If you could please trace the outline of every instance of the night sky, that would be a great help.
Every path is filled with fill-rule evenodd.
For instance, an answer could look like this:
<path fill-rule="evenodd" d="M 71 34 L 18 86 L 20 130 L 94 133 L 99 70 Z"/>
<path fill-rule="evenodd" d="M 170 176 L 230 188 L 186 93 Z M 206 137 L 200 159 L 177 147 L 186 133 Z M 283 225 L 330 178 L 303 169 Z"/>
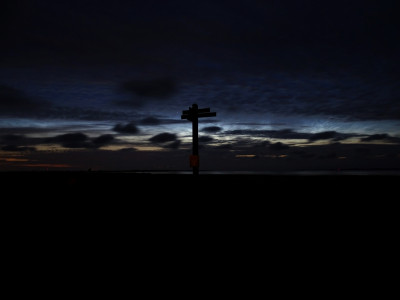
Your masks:
<path fill-rule="evenodd" d="M 264 0 L 143 1 L 7 0 L 0 3 L 0 171 L 29 170 L 188 170 L 192 144 L 190 121 L 181 120 L 181 113 L 195 103 L 201 108 L 209 107 L 218 116 L 199 119 L 200 170 L 233 171 L 280 171 L 365 169 L 400 169 L 400 4 L 399 0 L 325 0 Z"/>

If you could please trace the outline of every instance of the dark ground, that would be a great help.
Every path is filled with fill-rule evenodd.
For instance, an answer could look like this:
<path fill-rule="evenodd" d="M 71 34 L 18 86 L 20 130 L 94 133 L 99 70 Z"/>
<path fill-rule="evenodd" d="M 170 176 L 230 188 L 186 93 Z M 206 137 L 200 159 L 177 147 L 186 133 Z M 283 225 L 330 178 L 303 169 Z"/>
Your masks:
<path fill-rule="evenodd" d="M 306 176 L 292 175 L 202 175 L 196 176 L 190 175 L 110 172 L 19 172 L 1 173 L 2 192 L 1 204 L 6 217 L 13 216 L 21 221 L 29 220 L 33 224 L 46 220 L 47 225 L 61 222 L 73 226 L 82 223 L 84 228 L 88 224 L 107 224 L 111 226 L 131 228 L 132 224 L 146 230 L 155 226 L 160 231 L 165 226 L 178 226 L 180 231 L 192 227 L 211 231 L 213 227 L 228 226 L 227 230 L 237 226 L 254 230 L 258 230 L 269 224 L 274 231 L 291 230 L 311 226 L 313 231 L 323 228 L 343 228 L 357 226 L 362 226 L 362 230 L 370 226 L 378 228 L 385 224 L 397 221 L 397 213 L 399 176 L 371 175 L 310 175 Z"/>
<path fill-rule="evenodd" d="M 46 273 L 46 285 L 62 290 L 71 288 L 61 277 L 81 282 L 86 286 L 90 280 L 107 284 L 114 280 L 131 287 L 132 281 L 154 288 L 153 283 L 177 280 L 188 288 L 195 290 L 225 283 L 229 291 L 237 290 L 232 285 L 278 286 L 281 291 L 294 290 L 298 293 L 318 289 L 337 292 L 348 285 L 355 288 L 358 281 L 369 282 L 374 287 L 381 281 L 386 285 L 393 285 L 394 277 L 386 275 L 386 268 L 392 266 L 397 253 L 398 203 L 398 176 L 281 176 L 259 175 L 176 175 L 87 172 L 32 172 L 28 173 L 1 173 L 2 248 L 4 260 L 10 263 L 6 278 L 26 278 L 28 283 L 38 278 L 38 272 Z M 33 284 L 31 292 L 39 286 Z"/>
<path fill-rule="evenodd" d="M 113 230 L 115 235 L 125 231 L 156 231 L 173 230 L 191 236 L 197 232 L 208 232 L 211 236 L 222 230 L 218 235 L 235 234 L 241 232 L 249 235 L 258 234 L 308 234 L 312 232 L 324 236 L 330 232 L 338 230 L 347 236 L 351 233 L 352 239 L 361 234 L 382 234 L 397 226 L 399 176 L 373 176 L 331 175 L 319 176 L 227 175 L 200 175 L 196 177 L 190 175 L 142 174 L 101 172 L 28 172 L 24 173 L 1 173 L 1 209 L 4 219 L 10 219 L 11 227 L 23 224 L 26 229 L 42 224 L 48 231 L 58 227 L 78 230 L 89 227 L 96 232 L 101 229 L 106 231 Z"/>
<path fill-rule="evenodd" d="M 288 175 L 234 174 L 202 174 L 195 176 L 188 174 L 171 174 L 144 172 L 139 172 L 73 171 L 66 172 L 52 171 L 38 171 L 34 172 L 6 172 L 0 173 L 2 190 L 12 197 L 23 194 L 29 198 L 48 196 L 56 198 L 73 195 L 83 201 L 96 197 L 104 198 L 109 197 L 114 200 L 123 199 L 136 199 L 156 201 L 211 201 L 215 203 L 219 201 L 243 201 L 247 202 L 258 201 L 268 202 L 291 201 L 357 201 L 366 200 L 372 197 L 382 200 L 396 199 L 396 189 L 400 175 L 343 175 L 347 173 L 319 175 Z"/>
<path fill-rule="evenodd" d="M 116 222 L 143 219 L 151 219 L 168 223 L 178 221 L 192 223 L 196 220 L 205 226 L 214 222 L 239 222 L 251 223 L 255 221 L 277 222 L 282 225 L 308 222 L 317 223 L 330 222 L 339 226 L 344 222 L 357 220 L 389 222 L 397 211 L 399 176 L 373 175 L 241 175 L 191 175 L 111 172 L 74 172 L 12 172 L 0 173 L 2 194 L 1 203 L 4 212 L 13 212 L 16 216 L 28 219 L 40 216 L 58 219 L 69 218 L 80 220 L 103 218 Z"/>

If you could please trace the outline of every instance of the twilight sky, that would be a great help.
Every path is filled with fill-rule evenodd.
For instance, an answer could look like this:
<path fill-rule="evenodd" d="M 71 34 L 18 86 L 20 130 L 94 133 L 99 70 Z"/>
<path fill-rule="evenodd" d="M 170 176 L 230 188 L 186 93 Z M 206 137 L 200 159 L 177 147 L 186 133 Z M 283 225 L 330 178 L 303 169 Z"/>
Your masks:
<path fill-rule="evenodd" d="M 189 170 L 189 156 L 191 152 L 191 123 L 180 118 L 182 112 L 194 103 L 217 112 L 217 117 L 199 119 L 200 170 L 266 171 L 270 170 L 377 169 L 400 168 L 400 4 L 398 0 L 278 0 L 213 0 L 193 1 L 131 0 L 95 1 L 5 0 L 0 6 L 0 171 L 21 170 Z"/>

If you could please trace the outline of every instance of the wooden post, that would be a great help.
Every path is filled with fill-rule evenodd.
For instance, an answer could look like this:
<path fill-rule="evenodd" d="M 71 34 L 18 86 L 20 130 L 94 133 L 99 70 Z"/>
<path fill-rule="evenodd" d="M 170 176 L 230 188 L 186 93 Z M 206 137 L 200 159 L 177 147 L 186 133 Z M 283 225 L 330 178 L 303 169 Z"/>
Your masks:
<path fill-rule="evenodd" d="M 198 108 L 197 104 L 193 104 L 192 107 L 192 113 L 193 117 L 192 122 L 192 154 L 194 157 L 195 164 L 192 166 L 193 170 L 193 175 L 199 175 L 199 159 L 198 154 L 199 156 L 198 149 Z"/>
<path fill-rule="evenodd" d="M 210 108 L 198 109 L 198 104 L 193 104 L 192 107 L 189 107 L 189 110 L 185 110 L 182 112 L 181 119 L 186 119 L 192 122 L 192 154 L 190 158 L 190 165 L 193 169 L 193 175 L 199 175 L 199 164 L 198 141 L 198 118 L 203 117 L 209 117 L 216 116 L 216 112 L 210 112 Z"/>

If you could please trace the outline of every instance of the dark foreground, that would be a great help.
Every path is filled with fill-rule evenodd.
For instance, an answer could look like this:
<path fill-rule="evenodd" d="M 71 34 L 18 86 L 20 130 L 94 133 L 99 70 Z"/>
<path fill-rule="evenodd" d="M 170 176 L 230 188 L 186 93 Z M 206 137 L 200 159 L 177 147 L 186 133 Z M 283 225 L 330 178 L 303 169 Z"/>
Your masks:
<path fill-rule="evenodd" d="M 226 226 L 226 230 L 246 230 L 255 231 L 261 229 L 271 232 L 279 232 L 285 228 L 292 231 L 305 226 L 317 230 L 326 226 L 333 228 L 359 226 L 362 231 L 371 226 L 373 231 L 384 226 L 386 231 L 396 226 L 384 225 L 397 220 L 397 213 L 399 176 L 373 175 L 311 175 L 307 176 L 293 175 L 250 175 L 238 174 L 232 175 L 220 174 L 206 175 L 134 173 L 94 171 L 90 172 L 19 172 L 1 173 L 1 184 L 2 196 L 0 201 L 3 215 L 11 218 L 13 225 L 22 224 L 26 227 L 43 222 L 48 229 L 54 225 L 86 227 L 88 224 L 98 230 L 99 226 L 116 226 L 121 230 L 144 231 L 152 227 L 159 231 L 166 227 L 179 226 L 173 230 L 185 231 L 194 226 L 195 230 L 211 230 L 215 227 Z"/>
<path fill-rule="evenodd" d="M 4 209 L 8 207 L 20 215 L 24 212 L 31 218 L 46 212 L 46 216 L 74 216 L 79 215 L 85 219 L 93 217 L 103 217 L 107 219 L 130 220 L 141 218 L 171 221 L 185 217 L 189 223 L 198 218 L 208 219 L 204 225 L 208 224 L 212 220 L 230 219 L 251 222 L 255 220 L 285 220 L 290 223 L 298 221 L 301 223 L 309 219 L 320 218 L 322 222 L 334 218 L 333 224 L 342 223 L 344 215 L 354 219 L 362 217 L 371 220 L 378 220 L 397 212 L 399 175 L 311 175 L 305 176 L 293 175 L 201 174 L 197 176 L 186 174 L 157 174 L 142 172 L 137 173 L 119 172 L 74 172 L 19 172 L 1 173 L 1 187 L 2 191 L 1 204 Z"/>
<path fill-rule="evenodd" d="M 231 224 L 239 222 L 243 225 L 255 222 L 268 222 L 275 226 L 289 226 L 294 228 L 299 225 L 309 223 L 317 227 L 328 222 L 330 226 L 341 226 L 349 221 L 364 224 L 372 222 L 376 224 L 393 220 L 393 214 L 397 212 L 399 175 L 310 175 L 306 176 L 294 175 L 201 174 L 197 176 L 186 174 L 107 172 L 91 172 L 29 172 L 1 173 L 1 185 L 3 194 L 1 200 L 3 211 L 10 211 L 25 219 L 34 218 L 35 222 L 43 218 L 68 219 L 67 223 L 71 225 L 77 222 L 100 218 L 101 222 L 107 221 L 115 223 L 122 222 L 162 222 L 164 225 L 177 222 L 183 228 L 188 224 L 199 226 L 211 226 L 214 222 Z"/>
<path fill-rule="evenodd" d="M 110 195 L 114 200 L 129 199 L 154 200 L 167 199 L 171 201 L 183 200 L 187 201 L 196 199 L 206 201 L 212 200 L 259 201 L 276 201 L 280 199 L 287 201 L 297 200 L 306 201 L 310 199 L 342 201 L 344 199 L 360 199 L 365 196 L 382 200 L 396 199 L 396 189 L 400 179 L 399 173 L 377 173 L 371 176 L 364 173 L 305 173 L 301 175 L 295 173 L 269 174 L 245 174 L 241 173 L 223 174 L 201 174 L 195 177 L 191 174 L 146 172 L 69 171 L 63 172 L 41 171 L 37 172 L 6 172 L 0 173 L 0 180 L 3 192 L 10 192 L 10 195 L 25 195 L 30 198 L 34 196 L 44 197 L 51 196 L 56 198 L 66 196 L 72 193 L 76 197 L 98 197 L 103 198 Z"/>
<path fill-rule="evenodd" d="M 46 227 L 61 222 L 70 226 L 81 223 L 99 224 L 106 222 L 109 226 L 129 222 L 128 229 L 134 222 L 138 226 L 164 226 L 177 225 L 182 231 L 188 226 L 202 227 L 225 226 L 257 226 L 263 228 L 267 223 L 278 231 L 285 227 L 294 230 L 299 226 L 309 225 L 316 229 L 323 226 L 343 227 L 349 222 L 363 226 L 378 226 L 397 220 L 399 175 L 360 175 L 251 175 L 201 174 L 197 176 L 186 174 L 166 174 L 114 172 L 93 172 L 19 172 L 1 173 L 1 186 L 2 190 L 1 207 L 5 216 L 32 224 L 45 220 Z"/>
<path fill-rule="evenodd" d="M 38 270 L 47 272 L 56 283 L 60 282 L 58 274 L 80 279 L 86 286 L 88 278 L 97 282 L 98 276 L 108 283 L 111 277 L 120 276 L 131 285 L 131 278 L 126 278 L 127 273 L 148 279 L 151 291 L 154 281 L 148 274 L 160 276 L 161 281 L 176 279 L 174 272 L 181 274 L 183 282 L 194 282 L 199 275 L 220 285 L 222 278 L 231 284 L 235 282 L 240 286 L 246 281 L 265 287 L 265 274 L 284 291 L 288 288 L 288 275 L 294 282 L 309 281 L 309 274 L 313 274 L 311 291 L 328 283 L 335 284 L 328 291 L 337 289 L 337 278 L 354 286 L 354 279 L 362 281 L 386 274 L 379 266 L 392 266 L 397 253 L 398 197 L 399 176 L 346 176 L 208 175 L 146 174 L 87 172 L 72 172 L 58 173 L 46 172 L 42 173 L 2 173 L 1 184 L 2 193 L 0 210 L 2 214 L 4 257 L 13 264 L 7 274 L 22 273 L 30 279 L 37 278 Z M 310 282 L 295 289 L 296 293 Z M 385 282 L 395 279 L 391 276 Z"/>

